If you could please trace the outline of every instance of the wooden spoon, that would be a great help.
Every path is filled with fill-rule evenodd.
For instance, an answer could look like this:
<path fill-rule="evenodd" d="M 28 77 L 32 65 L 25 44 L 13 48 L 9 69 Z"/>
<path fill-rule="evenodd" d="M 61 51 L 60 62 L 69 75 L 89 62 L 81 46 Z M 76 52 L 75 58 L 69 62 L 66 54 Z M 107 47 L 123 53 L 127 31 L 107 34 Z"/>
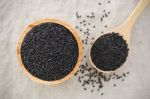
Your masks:
<path fill-rule="evenodd" d="M 132 13 L 124 23 L 118 27 L 117 27 L 111 30 L 114 32 L 118 33 L 123 36 L 127 43 L 130 48 L 130 41 L 131 31 L 138 17 L 142 12 L 150 0 L 140 0 L 140 1 L 136 7 L 133 11 Z"/>
<path fill-rule="evenodd" d="M 111 32 L 119 33 L 119 35 L 123 36 L 124 40 L 126 40 L 127 45 L 128 43 L 128 49 L 130 46 L 130 42 L 131 32 L 132 28 L 138 17 L 144 9 L 150 0 L 140 0 L 138 4 L 131 14 L 124 23 L 119 26 L 114 28 L 110 31 L 107 33 L 113 33 Z M 89 53 L 90 57 L 89 56 L 90 60 L 90 61 L 93 66 L 94 67 L 99 71 L 107 73 L 114 72 L 112 71 L 104 71 L 97 68 L 94 64 L 91 59 L 91 55 Z"/>

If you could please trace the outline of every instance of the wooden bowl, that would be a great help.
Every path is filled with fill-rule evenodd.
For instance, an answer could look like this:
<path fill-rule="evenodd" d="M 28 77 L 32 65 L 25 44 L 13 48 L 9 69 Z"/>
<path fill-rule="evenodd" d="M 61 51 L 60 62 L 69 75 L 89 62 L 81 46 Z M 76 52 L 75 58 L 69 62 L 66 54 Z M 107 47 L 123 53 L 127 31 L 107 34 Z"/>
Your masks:
<path fill-rule="evenodd" d="M 27 27 L 21 35 L 20 39 L 17 45 L 17 57 L 20 65 L 23 70 L 28 77 L 32 80 L 37 82 L 41 84 L 45 84 L 49 85 L 62 83 L 63 82 L 70 78 L 77 70 L 80 64 L 83 54 L 83 49 L 81 40 L 76 30 L 66 23 L 56 19 L 51 19 L 45 18 L 47 19 L 42 19 L 38 21 L 34 22 Z M 72 71 L 67 75 L 63 78 L 59 80 L 50 81 L 46 81 L 38 78 L 34 76 L 29 72 L 28 72 L 23 63 L 21 57 L 21 46 L 24 39 L 24 38 L 29 31 L 34 27 L 42 23 L 47 23 L 45 22 L 50 22 L 59 24 L 65 27 L 69 30 L 71 31 L 77 42 L 78 46 L 79 53 L 77 62 Z"/>

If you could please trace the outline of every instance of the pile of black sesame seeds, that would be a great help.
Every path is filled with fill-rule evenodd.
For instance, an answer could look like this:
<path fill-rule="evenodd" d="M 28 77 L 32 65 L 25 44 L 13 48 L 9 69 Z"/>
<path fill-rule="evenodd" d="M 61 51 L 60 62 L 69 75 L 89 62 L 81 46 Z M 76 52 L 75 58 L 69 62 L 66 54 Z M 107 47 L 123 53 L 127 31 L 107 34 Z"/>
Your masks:
<path fill-rule="evenodd" d="M 98 72 L 89 62 L 89 53 L 85 53 L 85 55 L 80 66 L 78 71 L 73 75 L 77 77 L 77 81 L 80 83 L 83 88 L 83 90 L 88 91 L 93 93 L 94 92 L 100 92 L 101 96 L 104 95 L 105 83 L 111 83 L 115 80 L 120 82 L 118 83 L 120 83 L 126 80 L 124 79 L 131 73 L 128 71 L 122 71 L 122 73 L 118 73 L 116 72 L 108 74 L 102 73 L 103 72 Z M 103 30 L 96 31 L 99 33 L 104 35 L 105 31 L 108 27 L 108 25 L 107 24 L 103 24 L 110 18 L 111 12 L 103 8 L 101 11 L 100 15 L 96 12 L 94 12 L 94 11 L 87 15 L 83 15 L 78 12 L 76 12 L 76 17 L 78 22 L 77 23 L 76 28 L 82 36 L 82 42 L 84 46 L 83 49 L 88 51 L 91 49 L 89 49 L 95 39 L 95 29 L 99 29 L 99 27 L 103 27 Z M 104 3 L 110 5 L 111 3 L 111 1 L 109 0 L 103 0 L 103 2 L 97 2 L 97 5 L 102 8 L 103 4 Z M 113 83 L 112 87 L 116 87 L 117 85 L 117 83 Z M 94 22 L 98 22 L 101 24 L 99 25 L 95 25 Z"/>
<path fill-rule="evenodd" d="M 108 33 L 101 36 L 96 40 L 92 46 L 90 53 L 91 59 L 94 65 L 99 69 L 105 71 L 113 71 L 121 67 L 124 63 L 125 62 L 128 55 L 128 46 L 126 42 L 127 41 L 122 38 L 124 37 L 118 34 L 120 33 L 116 33 L 112 32 L 113 33 Z"/>
<path fill-rule="evenodd" d="M 72 71 L 76 64 L 78 59 L 79 51 L 77 42 L 75 38 L 71 32 L 65 27 L 59 24 L 51 22 L 45 22 L 47 23 L 42 23 L 32 28 L 26 35 L 22 43 L 21 48 L 21 56 L 22 62 L 29 73 L 38 78 L 47 81 L 52 81 L 59 80 L 65 77 Z"/>

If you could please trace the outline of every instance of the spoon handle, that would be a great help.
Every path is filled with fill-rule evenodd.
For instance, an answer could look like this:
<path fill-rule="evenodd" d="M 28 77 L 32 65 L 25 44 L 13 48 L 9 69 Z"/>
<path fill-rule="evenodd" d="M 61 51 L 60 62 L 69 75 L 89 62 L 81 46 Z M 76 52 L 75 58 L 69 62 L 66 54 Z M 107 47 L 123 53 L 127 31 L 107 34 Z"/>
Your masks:
<path fill-rule="evenodd" d="M 133 26 L 136 21 L 136 20 L 141 13 L 149 2 L 150 0 L 140 0 L 138 4 L 135 9 L 134 9 L 132 13 L 127 19 L 124 23 L 124 27 L 125 25 L 127 29 L 128 27 L 129 31 L 131 30 Z"/>

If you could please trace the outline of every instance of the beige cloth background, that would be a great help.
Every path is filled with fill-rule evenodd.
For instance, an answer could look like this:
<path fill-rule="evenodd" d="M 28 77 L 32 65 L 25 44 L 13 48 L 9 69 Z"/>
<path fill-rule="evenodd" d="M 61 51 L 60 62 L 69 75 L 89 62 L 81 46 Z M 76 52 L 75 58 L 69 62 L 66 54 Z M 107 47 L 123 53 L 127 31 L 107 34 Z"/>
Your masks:
<path fill-rule="evenodd" d="M 92 32 L 97 33 L 101 30 L 103 30 L 102 25 L 107 24 L 109 29 L 115 26 L 120 24 L 128 17 L 139 0 L 111 0 L 111 4 L 104 3 L 108 0 L 0 0 L 0 99 L 99 99 L 97 98 L 106 99 L 150 99 L 150 38 L 150 3 L 146 8 L 142 14 L 137 21 L 134 27 L 132 32 L 131 45 L 130 53 L 127 61 L 124 65 L 118 72 L 129 70 L 130 74 L 124 82 L 118 84 L 117 88 L 110 87 L 111 83 L 104 88 L 104 96 L 102 96 L 97 92 L 91 93 L 88 91 L 83 91 L 83 90 L 75 77 L 73 77 L 64 83 L 56 86 L 52 86 L 40 85 L 28 79 L 19 67 L 16 55 L 16 46 L 21 33 L 28 24 L 41 18 L 57 18 L 67 22 L 74 26 L 78 24 L 77 20 L 75 16 L 75 12 L 78 11 L 84 15 L 85 15 L 93 11 L 96 13 L 100 13 L 104 8 L 110 11 L 111 13 L 110 17 L 103 23 L 95 23 L 98 27 Z M 99 1 L 103 3 L 101 8 L 96 6 Z M 83 38 L 82 34 L 79 35 Z"/>

